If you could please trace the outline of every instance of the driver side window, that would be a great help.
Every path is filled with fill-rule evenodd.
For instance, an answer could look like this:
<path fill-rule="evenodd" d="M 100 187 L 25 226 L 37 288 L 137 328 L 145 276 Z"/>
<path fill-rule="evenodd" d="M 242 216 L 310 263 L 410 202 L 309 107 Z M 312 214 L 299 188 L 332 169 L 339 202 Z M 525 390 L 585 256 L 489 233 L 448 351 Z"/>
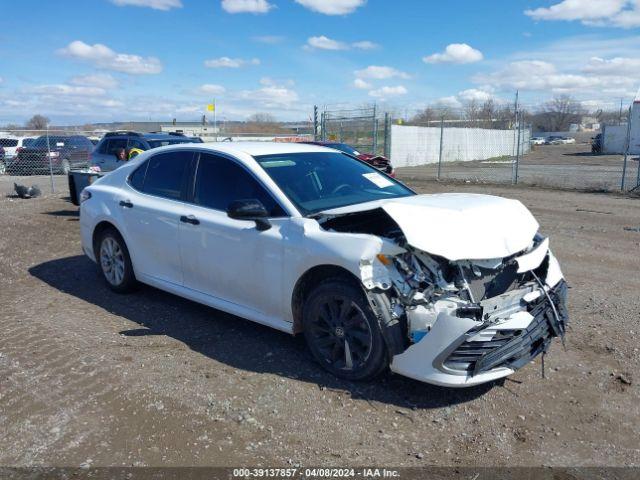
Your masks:
<path fill-rule="evenodd" d="M 282 217 L 287 216 L 285 212 L 261 184 L 240 165 L 226 158 L 202 153 L 197 168 L 194 196 L 194 202 L 199 205 L 225 212 L 233 201 L 245 199 L 257 199 L 263 204 L 271 217 Z"/>

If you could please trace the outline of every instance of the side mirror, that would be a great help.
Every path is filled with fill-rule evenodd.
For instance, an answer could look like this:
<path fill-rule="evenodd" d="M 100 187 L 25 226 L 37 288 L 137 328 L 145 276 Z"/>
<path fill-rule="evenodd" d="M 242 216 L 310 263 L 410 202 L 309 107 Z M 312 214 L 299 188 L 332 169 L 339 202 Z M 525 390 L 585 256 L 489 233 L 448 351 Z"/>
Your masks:
<path fill-rule="evenodd" d="M 268 212 L 262 203 L 256 199 L 243 199 L 232 202 L 227 209 L 227 215 L 231 218 L 239 220 L 255 221 L 257 230 L 262 231 L 270 229 L 271 225 L 267 218 L 268 216 Z"/>

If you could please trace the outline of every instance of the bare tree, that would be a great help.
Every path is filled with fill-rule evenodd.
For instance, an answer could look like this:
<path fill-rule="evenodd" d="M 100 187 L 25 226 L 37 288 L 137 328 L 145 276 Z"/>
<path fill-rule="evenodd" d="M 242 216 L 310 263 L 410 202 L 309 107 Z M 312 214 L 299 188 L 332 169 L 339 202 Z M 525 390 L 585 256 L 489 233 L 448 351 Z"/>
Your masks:
<path fill-rule="evenodd" d="M 428 126 L 437 126 L 441 119 L 448 120 L 453 120 L 458 118 L 452 108 L 439 104 L 434 106 L 428 106 L 424 109 L 416 114 L 409 120 L 408 124 L 425 124 Z"/>
<path fill-rule="evenodd" d="M 36 114 L 29 119 L 25 124 L 25 128 L 32 130 L 42 130 L 46 128 L 50 121 L 50 119 L 42 115 Z"/>
<path fill-rule="evenodd" d="M 481 107 L 476 99 L 471 99 L 466 102 L 464 106 L 464 110 L 465 118 L 470 126 L 475 126 L 480 118 L 481 111 Z"/>
<path fill-rule="evenodd" d="M 535 130 L 550 132 L 555 132 L 568 131 L 571 124 L 579 123 L 582 116 L 585 112 L 581 105 L 569 95 L 560 95 L 545 104 L 539 112 L 532 117 L 532 121 Z"/>
<path fill-rule="evenodd" d="M 256 113 L 247 118 L 247 122 L 250 123 L 274 124 L 277 123 L 276 118 L 272 115 L 268 113 Z"/>

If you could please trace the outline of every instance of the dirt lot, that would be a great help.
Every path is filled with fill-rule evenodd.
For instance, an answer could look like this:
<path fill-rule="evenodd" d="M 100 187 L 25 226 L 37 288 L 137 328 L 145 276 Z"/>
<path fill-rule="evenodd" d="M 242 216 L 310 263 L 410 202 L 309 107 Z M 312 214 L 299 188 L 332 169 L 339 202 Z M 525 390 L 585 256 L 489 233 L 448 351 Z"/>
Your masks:
<path fill-rule="evenodd" d="M 413 465 L 599 465 L 640 465 L 640 323 L 640 200 L 611 195 L 486 186 L 449 186 L 413 181 L 420 192 L 457 191 L 492 193 L 521 199 L 535 213 L 560 260 L 571 285 L 569 304 L 572 320 L 565 351 L 557 341 L 546 359 L 546 379 L 542 379 L 539 360 L 504 382 L 467 390 L 441 389 L 389 374 L 371 383 L 355 384 L 336 380 L 314 364 L 302 340 L 149 288 L 127 297 L 111 293 L 100 280 L 93 264 L 80 253 L 77 211 L 68 201 L 55 197 L 27 201 L 0 199 L 0 430 L 0 465 L 151 465 Z"/>
<path fill-rule="evenodd" d="M 582 144 L 572 145 L 545 145 L 535 146 L 532 152 L 522 157 L 518 169 L 519 183 L 557 188 L 591 190 L 616 191 L 620 190 L 623 167 L 623 155 L 592 155 L 590 145 Z M 446 162 L 441 165 L 441 179 L 494 183 L 512 183 L 512 159 L 507 157 L 484 161 L 462 162 Z M 437 163 L 423 166 L 401 168 L 397 170 L 402 176 L 418 180 L 437 179 Z M 637 185 L 638 161 L 629 156 L 626 178 L 627 188 Z"/>

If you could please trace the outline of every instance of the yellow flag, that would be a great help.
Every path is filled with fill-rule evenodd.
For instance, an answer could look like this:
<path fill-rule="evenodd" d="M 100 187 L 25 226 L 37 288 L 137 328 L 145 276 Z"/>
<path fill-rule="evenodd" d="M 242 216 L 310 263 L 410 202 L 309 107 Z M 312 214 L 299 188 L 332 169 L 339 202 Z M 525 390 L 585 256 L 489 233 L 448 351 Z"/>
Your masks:
<path fill-rule="evenodd" d="M 215 111 L 215 103 L 211 103 L 213 104 L 208 104 L 207 106 L 207 110 L 211 112 Z"/>

